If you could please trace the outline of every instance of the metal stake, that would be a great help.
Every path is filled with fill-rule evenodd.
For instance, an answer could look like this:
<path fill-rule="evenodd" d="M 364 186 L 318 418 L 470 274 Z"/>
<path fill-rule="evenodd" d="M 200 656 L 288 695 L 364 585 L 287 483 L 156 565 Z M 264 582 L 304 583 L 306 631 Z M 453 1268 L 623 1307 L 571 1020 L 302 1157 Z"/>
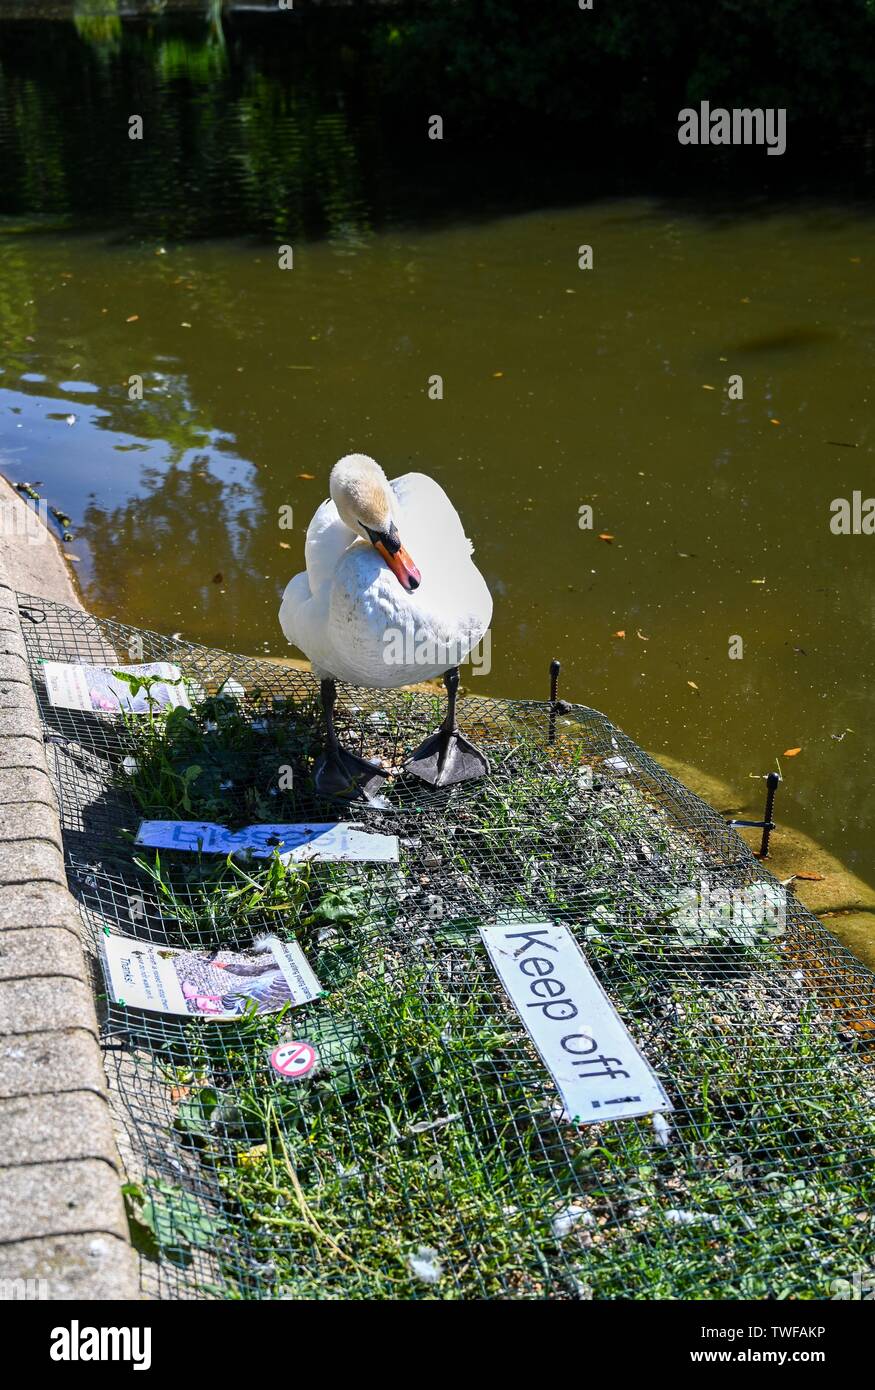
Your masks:
<path fill-rule="evenodd" d="M 554 658 L 550 665 L 550 708 L 548 738 L 548 742 L 551 746 L 555 742 L 556 722 L 556 716 L 558 704 L 558 683 L 561 666 L 560 660 Z"/>
<path fill-rule="evenodd" d="M 768 856 L 770 832 L 775 828 L 772 818 L 776 789 L 781 779 L 778 773 L 773 771 L 767 776 L 767 792 L 761 845 L 759 857 L 763 859 Z"/>
<path fill-rule="evenodd" d="M 731 827 L 761 828 L 763 832 L 761 842 L 760 850 L 757 856 L 762 859 L 768 857 L 770 833 L 777 827 L 772 818 L 776 791 L 781 779 L 777 772 L 771 772 L 767 777 L 767 792 L 764 819 L 760 821 L 754 821 L 734 819 L 729 822 Z"/>

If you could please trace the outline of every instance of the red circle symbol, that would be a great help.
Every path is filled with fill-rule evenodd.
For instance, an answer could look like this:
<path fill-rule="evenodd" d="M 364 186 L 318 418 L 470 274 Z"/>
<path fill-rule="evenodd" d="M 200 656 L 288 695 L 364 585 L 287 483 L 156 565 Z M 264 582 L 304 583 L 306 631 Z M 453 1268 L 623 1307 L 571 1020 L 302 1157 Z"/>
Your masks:
<path fill-rule="evenodd" d="M 269 1060 L 273 1069 L 286 1079 L 298 1079 L 308 1074 L 313 1068 L 316 1062 L 316 1051 L 308 1042 L 295 1040 L 282 1042 L 271 1052 Z"/>

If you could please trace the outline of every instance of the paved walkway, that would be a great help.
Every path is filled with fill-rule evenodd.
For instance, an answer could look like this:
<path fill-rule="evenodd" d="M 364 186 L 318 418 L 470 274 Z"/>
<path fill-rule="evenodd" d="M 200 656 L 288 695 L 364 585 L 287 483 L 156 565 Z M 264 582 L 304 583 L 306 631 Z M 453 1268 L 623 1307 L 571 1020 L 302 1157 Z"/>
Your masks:
<path fill-rule="evenodd" d="M 14 596 L 16 589 L 77 606 L 78 600 L 55 541 L 9 485 L 0 478 L 0 1298 L 134 1299 L 139 1296 L 136 1263 L 129 1242 L 121 1192 L 122 1172 L 114 1140 L 95 1016 L 93 985 L 81 939 L 78 909 L 66 886 L 60 829 Z"/>

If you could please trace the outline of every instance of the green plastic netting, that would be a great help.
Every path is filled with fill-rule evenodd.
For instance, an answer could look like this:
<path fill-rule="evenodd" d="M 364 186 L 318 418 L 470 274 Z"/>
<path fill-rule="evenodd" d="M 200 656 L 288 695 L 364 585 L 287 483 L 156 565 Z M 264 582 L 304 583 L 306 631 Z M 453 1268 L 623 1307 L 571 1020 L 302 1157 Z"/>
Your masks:
<path fill-rule="evenodd" d="M 679 925 L 679 898 L 704 879 L 724 898 L 773 880 L 729 826 L 592 708 L 464 698 L 460 723 L 491 757 L 486 780 L 436 792 L 397 776 L 386 785 L 384 807 L 326 805 L 315 798 L 309 768 L 321 745 L 317 681 L 292 667 L 212 650 L 22 595 L 18 599 L 61 815 L 69 880 L 94 950 L 106 931 L 177 946 L 248 946 L 260 931 L 298 938 L 327 993 L 292 1014 L 222 1023 L 136 1012 L 109 1001 L 96 966 L 108 1074 L 146 1294 L 166 1298 L 486 1298 L 832 1297 L 872 1263 L 872 1045 L 875 1040 L 875 977 L 789 895 L 783 934 L 715 928 L 693 937 Z M 675 1106 L 668 1116 L 574 1127 L 487 958 L 476 928 L 509 911 L 566 924 Z M 268 865 L 164 854 L 159 867 L 131 841 L 141 817 L 220 820 L 231 827 L 261 821 L 350 819 L 401 836 L 401 864 L 318 864 L 290 877 Z M 46 659 L 107 664 L 173 660 L 194 685 L 196 713 L 170 721 L 81 713 L 49 706 L 40 666 Z M 440 701 L 429 693 L 342 691 L 337 718 L 346 744 L 395 768 L 440 718 Z M 307 1038 L 318 1050 L 319 1066 L 309 1079 L 290 1085 L 269 1070 L 268 1051 L 283 1037 Z M 246 694 L 216 695 L 230 676 Z"/>

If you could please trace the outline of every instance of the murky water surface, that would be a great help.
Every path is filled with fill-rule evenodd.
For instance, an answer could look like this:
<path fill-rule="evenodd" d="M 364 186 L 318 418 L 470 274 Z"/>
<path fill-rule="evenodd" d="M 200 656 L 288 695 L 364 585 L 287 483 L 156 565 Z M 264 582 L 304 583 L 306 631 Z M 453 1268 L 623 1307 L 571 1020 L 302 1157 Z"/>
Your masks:
<path fill-rule="evenodd" d="M 278 270 L 275 235 L 242 219 L 245 236 L 190 239 L 174 234 L 171 196 L 164 231 L 100 226 L 39 186 L 26 215 L 7 206 L 0 234 L 0 469 L 13 481 L 27 481 L 73 520 L 75 566 L 87 603 L 100 613 L 249 653 L 287 654 L 276 616 L 283 585 L 302 566 L 304 533 L 335 458 L 352 449 L 374 454 L 392 477 L 413 468 L 434 474 L 459 508 L 496 601 L 489 672 L 468 680 L 486 694 L 545 696 L 549 658 L 563 658 L 563 694 L 603 709 L 639 741 L 744 785 L 789 749 L 779 811 L 872 879 L 875 536 L 832 534 L 830 501 L 874 494 L 872 406 L 875 329 L 872 221 L 865 213 L 837 206 L 744 210 L 716 217 L 647 200 L 615 201 L 488 217 L 369 217 L 367 185 L 347 183 L 322 201 L 327 235 L 294 235 L 294 270 Z M 578 270 L 577 248 L 594 246 L 594 270 Z M 431 375 L 443 376 L 444 400 L 428 399 Z M 64 178 L 41 157 L 32 178 Z M 743 400 L 729 400 L 727 381 L 742 376 Z M 142 377 L 143 401 L 129 400 L 131 377 Z M 283 507 L 293 507 L 293 530 L 278 525 Z M 593 507 L 593 529 L 580 527 L 583 506 Z M 12 139 L 6 86 L 6 156 Z M 166 52 L 169 85 L 179 76 Z M 241 148 L 221 152 L 229 167 Z"/>

